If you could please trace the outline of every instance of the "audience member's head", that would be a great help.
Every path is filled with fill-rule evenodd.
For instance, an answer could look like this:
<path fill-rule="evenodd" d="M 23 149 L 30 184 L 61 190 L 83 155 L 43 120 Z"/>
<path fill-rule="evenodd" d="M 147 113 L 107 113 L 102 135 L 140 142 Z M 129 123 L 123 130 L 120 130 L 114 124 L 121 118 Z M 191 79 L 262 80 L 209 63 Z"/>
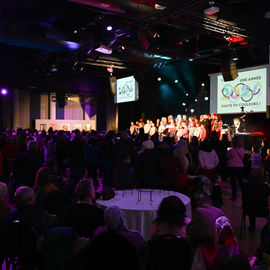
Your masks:
<path fill-rule="evenodd" d="M 161 202 L 159 206 L 158 213 L 158 220 L 161 222 L 165 222 L 171 225 L 173 225 L 182 226 L 184 222 L 186 208 L 184 204 L 178 197 L 174 196 L 171 196 L 164 198 Z"/>
<path fill-rule="evenodd" d="M 83 178 L 85 179 L 81 179 L 78 183 L 75 190 L 76 195 L 80 201 L 84 201 L 89 200 L 91 201 L 95 199 L 95 191 L 93 181 L 91 178 Z"/>
<path fill-rule="evenodd" d="M 229 270 L 227 269 L 234 270 L 250 270 L 250 267 L 248 259 L 239 248 L 238 246 L 227 246 L 220 248 L 220 249 L 213 263 L 213 269 L 216 270 Z"/>
<path fill-rule="evenodd" d="M 125 215 L 121 209 L 117 206 L 109 206 L 111 207 L 107 207 L 104 212 L 104 220 L 107 230 L 127 230 L 125 223 L 126 223 Z"/>
<path fill-rule="evenodd" d="M 51 181 L 51 169 L 48 167 L 41 167 L 37 172 L 35 178 L 35 184 L 37 184 L 41 186 L 44 186 Z"/>
<path fill-rule="evenodd" d="M 202 151 L 207 152 L 211 152 L 212 151 L 212 147 L 211 143 L 207 140 L 205 140 L 201 143 L 200 147 Z"/>
<path fill-rule="evenodd" d="M 30 140 L 27 145 L 27 149 L 31 151 L 36 151 L 38 149 L 38 145 L 36 141 L 32 140 Z"/>
<path fill-rule="evenodd" d="M 34 193 L 32 189 L 28 186 L 22 186 L 18 188 L 17 189 L 15 192 L 15 196 L 14 196 L 16 204 L 19 205 L 25 205 L 34 204 L 35 202 L 34 197 Z"/>
<path fill-rule="evenodd" d="M 242 139 L 238 136 L 234 136 L 234 138 L 232 140 L 232 147 L 235 148 L 242 148 L 243 147 L 243 143 Z"/>
<path fill-rule="evenodd" d="M 252 153 L 259 153 L 259 147 L 257 145 L 253 145 L 252 148 Z"/>
<path fill-rule="evenodd" d="M 6 184 L 2 182 L 0 182 L 0 201 L 4 200 L 8 192 L 8 189 Z"/>

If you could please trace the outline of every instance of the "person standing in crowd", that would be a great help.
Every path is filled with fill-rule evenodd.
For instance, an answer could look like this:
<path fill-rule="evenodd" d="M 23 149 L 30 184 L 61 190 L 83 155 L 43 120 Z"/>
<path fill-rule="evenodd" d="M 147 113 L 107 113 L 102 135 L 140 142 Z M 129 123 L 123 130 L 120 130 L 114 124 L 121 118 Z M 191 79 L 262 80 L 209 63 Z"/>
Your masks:
<path fill-rule="evenodd" d="M 144 132 L 145 134 L 149 134 L 150 129 L 151 127 L 149 118 L 148 120 L 147 118 L 146 123 L 144 126 Z"/>
<path fill-rule="evenodd" d="M 229 175 L 231 179 L 232 196 L 231 199 L 232 201 L 236 201 L 237 197 L 237 180 L 242 191 L 243 180 L 244 174 L 244 158 L 245 150 L 243 147 L 243 143 L 240 137 L 235 135 L 232 141 L 232 147 L 227 153 L 227 165 L 229 169 Z"/>
<path fill-rule="evenodd" d="M 251 150 L 252 152 L 252 154 L 250 158 L 251 162 L 251 174 L 258 173 L 258 172 L 262 173 L 263 158 L 261 154 L 259 153 L 259 149 L 257 145 L 253 145 Z"/>

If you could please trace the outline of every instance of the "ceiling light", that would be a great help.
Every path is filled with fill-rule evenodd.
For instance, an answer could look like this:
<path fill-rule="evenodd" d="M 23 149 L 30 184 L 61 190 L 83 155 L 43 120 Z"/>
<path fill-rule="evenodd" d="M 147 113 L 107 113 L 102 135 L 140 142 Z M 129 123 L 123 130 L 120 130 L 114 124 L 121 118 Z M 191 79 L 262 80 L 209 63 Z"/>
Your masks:
<path fill-rule="evenodd" d="M 57 72 L 58 70 L 56 66 L 54 65 L 52 65 L 52 67 L 50 71 L 53 72 Z"/>
<path fill-rule="evenodd" d="M 186 92 L 186 96 L 189 96 L 188 92 L 187 94 Z"/>
<path fill-rule="evenodd" d="M 201 86 L 205 86 L 205 84 L 203 83 L 201 83 Z"/>
<path fill-rule="evenodd" d="M 155 4 L 155 9 L 159 10 L 163 10 L 167 8 L 166 7 L 158 4 Z"/>
<path fill-rule="evenodd" d="M 196 102 L 199 100 L 195 99 L 195 103 Z"/>
<path fill-rule="evenodd" d="M 193 108 L 189 110 L 191 111 L 189 112 L 194 113 L 194 109 Z"/>
<path fill-rule="evenodd" d="M 156 80 L 161 81 L 161 77 L 157 77 L 159 78 Z"/>
<path fill-rule="evenodd" d="M 207 96 L 203 99 L 206 101 L 210 100 L 209 99 Z"/>
<path fill-rule="evenodd" d="M 174 82 L 177 83 L 178 83 L 178 82 L 177 78 Z"/>
<path fill-rule="evenodd" d="M 110 46 L 103 45 L 99 45 L 101 46 L 95 49 L 95 50 L 104 54 L 111 54 L 112 52 L 112 48 L 108 47 Z"/>
<path fill-rule="evenodd" d="M 204 14 L 207 15 L 213 15 L 219 12 L 220 11 L 219 7 L 215 6 L 212 6 L 204 10 Z"/>
<path fill-rule="evenodd" d="M 186 102 L 185 104 L 183 101 L 182 106 L 186 106 Z"/>
<path fill-rule="evenodd" d="M 106 29 L 108 30 L 106 31 L 111 31 L 112 30 L 112 26 L 110 25 L 109 26 L 108 25 Z"/>
<path fill-rule="evenodd" d="M 3 88 L 1 90 L 1 94 L 3 95 L 7 95 L 8 92 L 7 89 Z"/>

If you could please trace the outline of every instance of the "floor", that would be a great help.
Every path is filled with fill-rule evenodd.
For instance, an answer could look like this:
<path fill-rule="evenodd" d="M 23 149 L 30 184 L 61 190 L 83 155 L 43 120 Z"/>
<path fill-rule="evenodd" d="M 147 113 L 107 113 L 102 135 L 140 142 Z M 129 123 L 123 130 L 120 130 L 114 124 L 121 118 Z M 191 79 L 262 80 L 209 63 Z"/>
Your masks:
<path fill-rule="evenodd" d="M 242 215 L 241 194 L 238 190 L 238 198 L 235 202 L 230 200 L 231 194 L 231 187 L 229 182 L 222 182 L 221 187 L 224 205 L 221 208 L 229 218 L 232 226 L 239 242 L 239 245 L 243 252 L 249 257 L 253 256 L 256 250 L 260 243 L 260 238 L 261 230 L 266 223 L 266 218 L 256 218 L 256 230 L 254 233 L 250 233 L 247 228 L 249 227 L 248 217 L 246 223 L 246 228 L 247 229 L 243 230 L 241 240 L 239 236 Z"/>

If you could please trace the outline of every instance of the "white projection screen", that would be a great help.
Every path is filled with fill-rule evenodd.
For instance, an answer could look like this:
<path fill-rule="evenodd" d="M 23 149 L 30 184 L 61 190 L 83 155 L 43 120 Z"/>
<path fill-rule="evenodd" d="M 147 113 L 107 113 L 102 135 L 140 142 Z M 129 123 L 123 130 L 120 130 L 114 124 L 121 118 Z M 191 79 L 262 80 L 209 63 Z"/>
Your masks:
<path fill-rule="evenodd" d="M 119 103 L 130 102 L 135 101 L 139 99 L 139 95 L 138 84 L 134 76 L 131 76 L 127 77 L 119 79 L 116 80 L 116 94 L 114 98 L 114 103 Z"/>
<path fill-rule="evenodd" d="M 268 67 L 264 66 L 264 67 L 251 68 L 248 70 L 238 70 L 238 76 L 235 80 L 224 82 L 222 74 L 210 74 L 210 112 L 216 112 L 219 114 L 234 114 L 241 113 L 243 109 L 246 113 L 266 112 L 267 105 L 269 105 L 267 101 L 268 79 Z"/>

